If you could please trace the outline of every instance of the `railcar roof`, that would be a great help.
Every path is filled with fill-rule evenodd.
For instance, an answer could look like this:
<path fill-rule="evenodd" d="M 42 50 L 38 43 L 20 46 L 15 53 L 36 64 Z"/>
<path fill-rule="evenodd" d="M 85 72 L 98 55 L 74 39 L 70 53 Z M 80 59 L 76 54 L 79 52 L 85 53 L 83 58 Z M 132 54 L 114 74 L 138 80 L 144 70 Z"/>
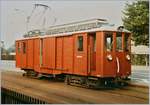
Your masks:
<path fill-rule="evenodd" d="M 40 38 L 53 37 L 58 37 L 65 36 L 69 36 L 75 34 L 77 34 L 82 33 L 80 34 L 85 33 L 89 33 L 101 31 L 108 31 L 117 32 L 121 32 L 116 29 L 111 28 L 109 27 L 110 28 L 106 27 L 100 27 L 102 28 L 97 28 L 84 31 L 71 32 L 58 34 L 48 35 L 38 36 L 28 37 L 21 39 L 17 39 L 20 40 L 33 39 Z M 122 32 L 131 33 L 127 30 L 122 30 L 124 31 L 120 31 Z"/>
<path fill-rule="evenodd" d="M 75 22 L 64 24 L 57 25 L 53 26 L 50 26 L 49 29 L 61 27 L 64 27 L 69 26 L 82 24 L 91 23 L 99 23 L 97 22 L 104 23 L 108 23 L 106 19 L 105 19 L 93 18 L 95 19 L 90 19 L 81 21 Z"/>
<path fill-rule="evenodd" d="M 86 32 L 88 33 L 100 31 L 112 31 L 116 32 L 119 31 L 115 26 L 110 24 L 104 19 L 90 19 L 92 20 L 88 20 L 77 22 L 67 24 L 52 26 L 45 30 L 48 30 L 45 33 L 45 35 L 37 36 L 35 36 L 27 37 L 20 40 L 30 39 L 37 38 L 54 37 L 55 35 L 55 37 L 59 36 L 57 37 L 61 36 L 65 36 L 81 33 L 86 33 Z M 121 32 L 125 32 L 129 33 L 129 31 L 124 29 L 122 30 L 121 31 Z"/>

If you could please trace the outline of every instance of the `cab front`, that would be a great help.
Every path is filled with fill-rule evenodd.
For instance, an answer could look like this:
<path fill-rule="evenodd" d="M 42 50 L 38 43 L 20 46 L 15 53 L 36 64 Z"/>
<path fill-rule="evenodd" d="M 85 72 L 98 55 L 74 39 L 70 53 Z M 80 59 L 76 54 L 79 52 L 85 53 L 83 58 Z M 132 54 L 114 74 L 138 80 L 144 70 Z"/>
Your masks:
<path fill-rule="evenodd" d="M 127 32 L 123 32 L 115 31 L 117 32 L 109 31 L 105 31 L 103 32 L 104 38 L 103 43 L 104 41 L 103 52 L 103 77 L 112 77 L 127 78 L 131 73 L 131 43 L 131 34 Z"/>

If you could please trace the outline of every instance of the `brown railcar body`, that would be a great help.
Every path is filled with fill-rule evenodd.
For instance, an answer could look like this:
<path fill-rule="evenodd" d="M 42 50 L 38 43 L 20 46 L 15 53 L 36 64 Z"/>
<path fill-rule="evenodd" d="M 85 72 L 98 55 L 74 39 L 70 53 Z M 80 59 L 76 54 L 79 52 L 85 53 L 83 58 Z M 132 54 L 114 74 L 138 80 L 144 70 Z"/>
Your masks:
<path fill-rule="evenodd" d="M 100 31 L 84 32 L 76 33 L 69 35 L 61 35 L 55 36 L 49 35 L 42 37 L 24 38 L 26 39 L 18 40 L 16 42 L 16 66 L 26 71 L 31 70 L 35 71 L 36 73 L 52 75 L 59 75 L 63 74 L 68 75 L 74 75 L 87 77 L 104 78 L 124 78 L 128 77 L 131 73 L 130 55 L 130 33 L 124 32 L 111 31 L 99 30 Z M 111 33 L 111 35 L 108 35 L 108 39 L 107 37 L 107 33 Z M 129 36 L 128 40 L 125 39 L 126 36 Z M 119 44 L 120 42 L 120 49 L 117 49 Z M 119 38 L 117 33 L 121 33 Z M 126 50 L 126 45 L 128 48 L 128 50 Z M 107 44 L 111 44 L 108 47 Z"/>

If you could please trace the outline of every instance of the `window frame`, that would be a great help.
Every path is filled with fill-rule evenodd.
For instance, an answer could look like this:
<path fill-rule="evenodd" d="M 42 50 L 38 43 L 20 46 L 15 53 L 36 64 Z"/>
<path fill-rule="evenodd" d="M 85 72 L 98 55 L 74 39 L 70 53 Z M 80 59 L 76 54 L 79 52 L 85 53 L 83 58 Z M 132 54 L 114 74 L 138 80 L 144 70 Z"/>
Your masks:
<path fill-rule="evenodd" d="M 84 51 L 84 39 L 83 35 L 79 35 L 81 36 L 77 36 L 77 51 L 82 52 Z M 82 38 L 82 44 L 80 43 L 80 39 L 78 38 Z M 81 45 L 80 46 L 80 44 L 81 44 Z M 81 48 L 80 49 L 80 47 L 81 47 Z"/>
<path fill-rule="evenodd" d="M 130 39 L 130 33 L 124 33 L 124 51 L 129 52 L 130 52 L 130 46 L 131 48 Z M 127 39 L 127 40 L 126 41 L 126 39 Z"/>
<path fill-rule="evenodd" d="M 19 54 L 21 51 L 20 42 L 17 42 L 17 50 Z"/>
<path fill-rule="evenodd" d="M 22 42 L 22 46 L 23 54 L 26 54 L 26 42 Z"/>
<path fill-rule="evenodd" d="M 110 52 L 114 51 L 113 50 L 114 45 L 113 32 L 112 32 L 106 31 L 108 32 L 104 32 L 104 45 L 105 51 Z M 110 49 L 108 46 L 107 42 L 107 38 L 110 38 L 112 40 L 110 42 L 112 43 L 109 43 Z"/>
<path fill-rule="evenodd" d="M 123 52 L 123 34 L 124 33 L 120 32 L 116 32 L 116 51 L 119 52 Z M 121 47 L 119 45 L 119 48 L 117 47 L 118 43 L 117 44 L 118 40 L 117 42 L 118 34 L 119 33 L 119 36 L 121 36 L 121 45 L 120 43 Z M 121 48 L 121 49 L 120 50 L 120 48 Z"/>

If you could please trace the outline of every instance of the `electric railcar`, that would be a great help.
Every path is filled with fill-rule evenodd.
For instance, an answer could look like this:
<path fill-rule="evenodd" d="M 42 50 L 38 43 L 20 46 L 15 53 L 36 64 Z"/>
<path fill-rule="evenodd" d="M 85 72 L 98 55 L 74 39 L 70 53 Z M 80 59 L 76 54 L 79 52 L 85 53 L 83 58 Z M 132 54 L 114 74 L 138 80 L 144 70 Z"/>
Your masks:
<path fill-rule="evenodd" d="M 49 27 L 44 35 L 40 35 L 40 33 L 35 31 L 30 32 L 28 37 L 22 39 L 16 40 L 16 67 L 20 68 L 25 71 L 27 76 L 39 77 L 43 75 L 56 77 L 60 77 L 65 78 L 65 83 L 70 84 L 72 83 L 90 87 L 91 86 L 99 86 L 97 87 L 112 85 L 110 84 L 122 83 L 119 81 L 123 81 L 131 75 L 130 53 L 131 49 L 130 45 L 131 35 L 129 31 L 122 29 L 118 30 L 118 29 L 113 28 L 114 26 L 108 24 L 106 20 L 100 19 L 94 19 L 90 20 L 68 24 Z"/>

